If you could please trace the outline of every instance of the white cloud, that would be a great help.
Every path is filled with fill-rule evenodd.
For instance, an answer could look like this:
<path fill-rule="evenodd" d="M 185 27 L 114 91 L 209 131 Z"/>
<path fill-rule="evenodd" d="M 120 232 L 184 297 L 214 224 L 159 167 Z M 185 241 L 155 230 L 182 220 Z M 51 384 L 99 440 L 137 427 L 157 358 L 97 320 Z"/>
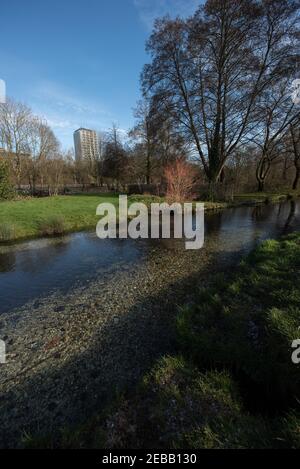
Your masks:
<path fill-rule="evenodd" d="M 78 97 L 69 90 L 54 82 L 45 81 L 38 84 L 34 89 L 33 94 L 35 98 L 45 102 L 52 107 L 56 109 L 67 111 L 71 111 L 80 114 L 97 114 L 108 115 L 107 111 L 105 111 L 101 105 L 97 106 L 80 97 Z"/>
<path fill-rule="evenodd" d="M 199 7 L 202 2 L 199 0 L 133 0 L 134 4 L 138 11 L 141 20 L 149 30 L 151 30 L 155 19 L 168 14 L 172 17 L 179 16 L 186 17 L 190 15 Z"/>
<path fill-rule="evenodd" d="M 108 127 L 114 119 L 112 115 L 99 103 L 91 102 L 86 98 L 78 97 L 76 94 L 57 83 L 47 81 L 43 81 L 35 85 L 30 91 L 31 96 L 30 101 L 34 112 L 42 117 L 46 120 L 62 143 L 64 147 L 69 147 L 73 145 L 73 132 L 80 127 L 86 127 L 98 130 Z"/>

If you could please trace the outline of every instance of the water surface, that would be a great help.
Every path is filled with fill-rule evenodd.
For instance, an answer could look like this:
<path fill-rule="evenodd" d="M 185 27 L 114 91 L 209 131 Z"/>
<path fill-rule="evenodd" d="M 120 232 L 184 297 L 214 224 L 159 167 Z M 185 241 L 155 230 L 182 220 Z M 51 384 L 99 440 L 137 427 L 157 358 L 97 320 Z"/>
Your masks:
<path fill-rule="evenodd" d="M 149 255 L 160 257 L 163 250 L 173 250 L 174 256 L 183 255 L 185 250 L 183 240 L 99 240 L 94 233 L 76 233 L 59 238 L 51 239 L 39 239 L 22 243 L 12 246 L 0 246 L 0 313 L 9 311 L 26 303 L 57 291 L 63 292 L 80 285 L 84 285 L 96 279 L 110 275 L 117 271 L 124 271 L 124 275 L 131 268 L 145 262 Z M 248 252 L 262 239 L 277 237 L 295 230 L 300 230 L 300 200 L 271 205 L 260 205 L 256 207 L 243 207 L 205 214 L 205 245 L 203 251 L 207 251 L 222 255 L 229 260 Z M 195 260 L 200 265 L 202 252 L 194 252 Z"/>

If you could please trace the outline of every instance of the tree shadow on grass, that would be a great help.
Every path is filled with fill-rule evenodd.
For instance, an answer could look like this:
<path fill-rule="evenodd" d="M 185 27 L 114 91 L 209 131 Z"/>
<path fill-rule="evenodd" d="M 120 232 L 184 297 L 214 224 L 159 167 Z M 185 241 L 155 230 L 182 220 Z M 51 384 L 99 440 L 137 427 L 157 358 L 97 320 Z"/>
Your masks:
<path fill-rule="evenodd" d="M 88 348 L 71 357 L 68 361 L 62 362 L 59 355 L 54 352 L 47 360 L 47 366 L 30 376 L 17 376 L 15 386 L 0 394 L 1 429 L 0 438 L 0 447 L 22 447 L 22 437 L 26 434 L 38 435 L 53 434 L 66 427 L 71 427 L 85 421 L 98 412 L 118 393 L 129 389 L 136 384 L 160 356 L 172 352 L 176 349 L 175 330 L 175 320 L 178 307 L 192 300 L 197 286 L 208 284 L 220 268 L 216 262 L 214 271 L 209 267 L 185 277 L 164 289 L 157 295 L 150 295 L 139 300 L 123 314 L 113 318 L 102 326 L 90 337 Z M 226 258 L 231 258 L 235 264 L 241 253 L 237 252 L 226 252 Z"/>

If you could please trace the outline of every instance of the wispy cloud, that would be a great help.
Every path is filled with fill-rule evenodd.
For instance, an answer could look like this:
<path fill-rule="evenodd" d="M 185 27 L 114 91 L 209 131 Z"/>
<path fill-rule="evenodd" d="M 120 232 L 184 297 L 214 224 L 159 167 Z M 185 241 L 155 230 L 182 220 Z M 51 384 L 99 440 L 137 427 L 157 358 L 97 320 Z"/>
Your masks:
<path fill-rule="evenodd" d="M 72 145 L 72 136 L 74 131 L 79 127 L 88 127 L 97 130 L 107 128 L 114 119 L 112 114 L 105 109 L 100 103 L 91 102 L 86 98 L 80 97 L 70 90 L 57 83 L 44 81 L 36 84 L 31 91 L 31 102 L 34 112 L 45 118 L 65 147 Z"/>
<path fill-rule="evenodd" d="M 202 2 L 199 0 L 133 0 L 134 4 L 138 11 L 141 20 L 144 24 L 149 30 L 152 28 L 154 20 L 159 17 L 169 14 L 171 17 L 180 16 L 186 17 L 192 14 L 196 9 Z"/>
<path fill-rule="evenodd" d="M 93 115 L 98 114 L 107 115 L 109 114 L 100 103 L 98 104 L 92 103 L 85 99 L 74 94 L 69 90 L 54 82 L 46 82 L 44 81 L 35 86 L 33 94 L 34 97 L 45 102 L 52 107 L 56 109 L 74 112 L 78 114 L 86 114 Z"/>

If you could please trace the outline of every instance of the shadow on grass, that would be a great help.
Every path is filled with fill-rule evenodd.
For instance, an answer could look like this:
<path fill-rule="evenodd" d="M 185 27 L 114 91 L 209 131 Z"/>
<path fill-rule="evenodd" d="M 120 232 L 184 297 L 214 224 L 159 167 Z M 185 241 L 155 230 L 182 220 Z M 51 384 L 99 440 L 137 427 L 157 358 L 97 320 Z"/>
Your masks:
<path fill-rule="evenodd" d="M 22 437 L 26 434 L 56 434 L 60 429 L 81 423 L 91 417 L 94 412 L 100 412 L 118 393 L 135 386 L 157 359 L 165 354 L 176 351 L 175 330 L 175 320 L 178 306 L 191 299 L 197 285 L 209 284 L 209 270 L 212 280 L 216 272 L 208 267 L 182 279 L 157 295 L 145 297 L 135 303 L 126 313 L 104 325 L 100 330 L 95 330 L 87 350 L 70 358 L 69 362 L 61 363 L 59 357 L 49 359 L 49 367 L 29 377 L 16 376 L 13 388 L 0 394 L 1 429 L 0 440 L 0 447 L 22 447 Z M 237 252 L 227 253 L 225 257 L 235 263 L 241 254 Z M 216 258 L 221 254 L 217 253 Z"/>

